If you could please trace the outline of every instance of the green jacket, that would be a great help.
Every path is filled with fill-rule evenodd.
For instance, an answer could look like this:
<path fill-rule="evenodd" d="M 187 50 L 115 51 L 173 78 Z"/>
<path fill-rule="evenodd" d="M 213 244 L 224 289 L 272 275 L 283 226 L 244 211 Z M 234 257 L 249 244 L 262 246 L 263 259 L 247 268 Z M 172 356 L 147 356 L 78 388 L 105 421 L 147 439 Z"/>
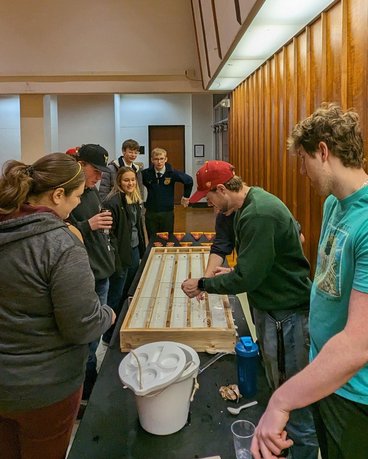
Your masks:
<path fill-rule="evenodd" d="M 208 293 L 233 294 L 247 292 L 249 304 L 253 307 L 264 310 L 270 310 L 292 309 L 309 304 L 311 282 L 309 278 L 309 264 L 303 253 L 295 221 L 291 213 L 281 200 L 275 196 L 258 187 L 251 187 L 242 206 L 237 212 L 234 220 L 235 246 L 238 254 L 237 264 L 232 272 L 211 278 L 206 278 L 204 283 L 205 289 Z"/>

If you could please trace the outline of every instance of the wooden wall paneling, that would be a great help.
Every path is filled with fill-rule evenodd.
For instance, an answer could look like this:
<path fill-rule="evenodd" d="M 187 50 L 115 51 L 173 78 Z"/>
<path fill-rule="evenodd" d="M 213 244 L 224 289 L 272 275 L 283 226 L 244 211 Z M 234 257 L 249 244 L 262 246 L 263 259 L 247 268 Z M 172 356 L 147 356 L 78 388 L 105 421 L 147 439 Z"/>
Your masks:
<path fill-rule="evenodd" d="M 246 86 L 247 85 L 243 84 L 240 92 L 241 98 L 239 105 L 241 126 L 241 142 L 239 151 L 236 152 L 237 156 L 236 160 L 239 165 L 239 171 L 237 172 L 242 178 L 244 175 L 246 164 L 247 140 L 247 132 L 248 130 L 247 121 L 248 123 L 246 109 L 245 109 L 247 102 L 247 95 Z"/>
<path fill-rule="evenodd" d="M 250 126 L 249 133 L 249 148 L 247 152 L 247 156 L 249 167 L 249 176 L 248 180 L 249 184 L 253 185 L 255 181 L 254 166 L 256 154 L 255 147 L 255 142 L 254 140 L 256 135 L 255 130 L 257 127 L 255 121 L 255 110 L 256 98 L 254 82 L 255 74 L 253 74 L 249 80 L 249 89 L 250 93 L 249 96 L 250 100 L 249 109 L 249 122 Z"/>
<path fill-rule="evenodd" d="M 237 135 L 237 139 L 232 139 L 232 141 L 229 145 L 229 159 L 231 163 L 235 166 L 237 166 L 237 159 L 239 155 L 240 147 L 243 140 L 243 136 L 242 133 L 244 128 L 244 122 L 241 116 L 241 104 L 244 103 L 244 95 L 241 91 L 241 85 L 233 93 L 231 101 L 231 110 L 230 108 L 231 123 L 229 127 L 231 131 L 235 127 Z"/>
<path fill-rule="evenodd" d="M 249 168 L 248 157 L 247 157 L 249 149 L 249 134 L 250 130 L 249 121 L 249 93 L 248 89 L 249 83 L 248 79 L 244 85 L 244 89 L 245 99 L 243 106 L 244 122 L 244 148 L 242 152 L 242 176 L 246 181 L 249 180 L 248 172 Z"/>
<path fill-rule="evenodd" d="M 249 86 L 249 78 L 244 85 L 245 99 L 244 108 L 243 106 L 244 114 L 244 129 L 245 127 L 244 134 L 244 149 L 242 152 L 242 158 L 243 162 L 242 167 L 242 178 L 249 182 L 249 162 L 248 158 L 250 145 L 250 136 L 251 126 L 249 116 L 250 95 Z"/>
<path fill-rule="evenodd" d="M 239 137 L 237 145 L 237 148 L 234 152 L 234 156 L 231 161 L 236 168 L 236 174 L 241 175 L 244 164 L 245 133 L 246 129 L 245 124 L 245 114 L 244 109 L 245 101 L 244 84 L 237 93 L 238 96 L 236 109 L 237 109 L 236 116 L 237 114 L 237 122 Z"/>
<path fill-rule="evenodd" d="M 258 86 L 257 84 L 259 71 L 254 73 L 253 81 L 254 99 L 254 108 L 253 112 L 254 122 L 253 150 L 254 151 L 253 160 L 253 179 L 252 183 L 256 186 L 259 186 L 259 133 L 260 129 L 259 120 L 259 115 L 260 107 L 259 109 L 260 101 L 260 95 L 258 91 Z"/>
<path fill-rule="evenodd" d="M 238 118 L 234 114 L 235 108 L 237 105 L 237 100 L 239 96 L 239 91 L 233 91 L 230 95 L 230 105 L 231 109 L 228 114 L 228 124 L 229 146 L 229 162 L 232 163 L 233 161 L 233 152 L 238 148 L 238 144 L 240 139 L 239 132 L 239 122 Z"/>
<path fill-rule="evenodd" d="M 367 108 L 367 72 L 368 58 L 367 54 L 368 32 L 367 21 L 368 23 L 368 2 L 363 0 L 348 1 L 348 19 L 349 54 L 349 90 L 351 93 L 349 98 L 351 102 L 348 106 L 354 108 L 359 114 L 361 123 L 363 130 L 363 137 L 367 140 L 368 119 Z"/>
<path fill-rule="evenodd" d="M 245 98 L 246 98 L 244 85 L 243 85 L 239 94 L 238 107 L 238 113 L 237 111 L 239 125 L 239 129 L 240 139 L 236 153 L 235 151 L 236 156 L 234 159 L 234 164 L 236 167 L 236 172 L 239 176 L 243 173 L 245 158 L 244 159 L 245 152 L 245 139 L 246 141 L 245 134 L 246 130 L 245 103 Z"/>
<path fill-rule="evenodd" d="M 278 188 L 278 197 L 285 203 L 287 198 L 286 193 L 286 169 L 285 146 L 285 101 L 284 78 L 284 47 L 280 52 L 276 54 L 276 82 L 278 89 L 278 102 L 277 106 L 278 110 L 278 134 L 276 140 L 276 148 L 277 156 L 276 160 L 279 165 L 279 173 L 277 178 Z"/>
<path fill-rule="evenodd" d="M 268 61 L 263 65 L 265 77 L 265 85 L 264 89 L 265 107 L 264 128 L 265 148 L 265 171 L 266 179 L 264 188 L 269 191 L 271 188 L 271 157 L 272 153 L 271 142 L 272 123 L 271 102 L 271 93 L 272 89 L 271 84 L 271 65 L 270 61 Z"/>
<path fill-rule="evenodd" d="M 248 99 L 249 103 L 247 105 L 246 115 L 247 119 L 248 126 L 246 140 L 247 138 L 246 158 L 247 183 L 252 184 L 252 165 L 251 161 L 253 144 L 253 130 L 254 122 L 252 114 L 253 106 L 253 97 L 254 95 L 252 91 L 252 77 L 250 77 L 248 81 L 246 86 L 248 95 Z"/>
<path fill-rule="evenodd" d="M 244 121 L 242 115 L 242 105 L 244 102 L 244 96 L 241 89 L 242 89 L 243 85 L 241 85 L 232 93 L 231 98 L 230 122 L 229 127 L 229 159 L 232 164 L 236 167 L 236 173 L 239 174 L 240 165 L 239 160 L 240 152 L 242 147 L 243 139 Z"/>
<path fill-rule="evenodd" d="M 313 108 L 312 103 L 313 99 L 312 94 L 311 80 L 311 70 L 313 59 L 311 46 L 312 44 L 311 31 L 310 27 L 306 27 L 306 39 L 305 43 L 306 49 L 306 62 L 305 85 L 306 96 L 305 99 L 305 116 L 301 117 L 302 119 L 311 113 Z M 308 257 L 313 267 L 313 260 L 311 256 L 312 251 L 311 244 L 312 240 L 311 235 L 312 230 L 311 213 L 311 205 L 312 193 L 309 180 L 307 176 L 304 176 L 303 191 L 305 194 L 304 208 L 305 212 L 305 226 L 306 246 Z"/>
<path fill-rule="evenodd" d="M 325 87 L 324 79 L 326 79 L 326 74 L 322 72 L 323 66 L 323 48 L 322 17 L 308 27 L 310 40 L 309 47 L 309 73 L 308 75 L 310 91 L 310 113 L 319 107 L 323 99 L 322 89 Z M 309 215 L 310 225 L 310 229 L 308 233 L 308 237 L 310 245 L 310 261 L 313 268 L 315 266 L 317 254 L 316 249 L 318 245 L 320 230 L 320 226 L 322 211 L 322 201 L 319 195 L 308 185 L 310 192 L 310 211 Z"/>
<path fill-rule="evenodd" d="M 341 10 L 341 2 L 329 10 L 328 14 L 324 14 L 323 20 L 324 24 L 323 30 L 324 32 L 323 47 L 324 63 L 325 67 L 324 71 L 326 76 L 323 81 L 325 82 L 325 87 L 322 92 L 323 94 L 323 99 L 333 102 L 338 102 L 342 103 L 341 93 L 342 81 L 342 61 L 344 58 L 342 34 L 343 34 L 343 30 Z"/>
<path fill-rule="evenodd" d="M 296 156 L 287 151 L 287 139 L 294 125 L 295 110 L 294 103 L 295 105 L 294 68 L 294 41 L 284 48 L 284 83 L 283 87 L 285 103 L 284 118 L 284 134 L 283 145 L 285 157 L 285 173 L 286 195 L 286 204 L 296 218 L 297 212 L 296 178 L 297 173 Z"/>
<path fill-rule="evenodd" d="M 237 93 L 238 92 L 234 91 L 230 94 L 230 105 L 231 109 L 228 114 L 228 136 L 229 142 L 229 162 L 231 162 L 232 157 L 234 149 L 235 148 L 236 148 L 237 141 L 239 137 L 238 134 L 238 124 L 236 121 L 236 117 L 234 117 L 234 107 L 236 104 L 235 99 L 236 101 Z"/>
<path fill-rule="evenodd" d="M 330 101 L 327 88 L 328 83 L 327 62 L 328 51 L 327 34 L 328 33 L 327 28 L 327 17 L 326 13 L 322 13 L 321 16 L 321 64 L 320 62 L 321 68 L 321 73 L 322 79 L 320 80 L 321 92 L 321 101 Z"/>
<path fill-rule="evenodd" d="M 278 179 L 280 172 L 280 166 L 281 166 L 278 162 L 277 146 L 278 142 L 279 128 L 278 113 L 278 101 L 279 95 L 277 81 L 277 68 L 276 57 L 274 56 L 271 60 L 271 120 L 271 124 L 270 128 L 271 132 L 271 144 L 270 167 L 271 167 L 270 174 L 271 180 L 270 187 L 270 191 L 276 195 L 280 197 L 279 188 L 279 183 Z"/>
<path fill-rule="evenodd" d="M 280 153 L 282 154 L 283 168 L 283 175 L 282 192 L 284 197 L 283 200 L 290 210 L 290 196 L 288 192 L 288 183 L 291 177 L 288 174 L 288 157 L 286 147 L 286 141 L 288 133 L 288 113 L 289 107 L 287 95 L 287 75 L 288 57 L 287 46 L 284 46 L 282 50 L 282 74 L 281 87 L 283 102 L 282 127 L 282 134 L 280 137 Z"/>
<path fill-rule="evenodd" d="M 250 141 L 250 131 L 249 108 L 250 101 L 249 86 L 249 78 L 244 85 L 244 91 L 245 99 L 243 105 L 244 127 L 244 148 L 242 152 L 241 151 L 242 157 L 242 178 L 247 181 L 249 181 L 249 165 L 248 156 Z"/>
<path fill-rule="evenodd" d="M 322 20 L 319 19 L 308 27 L 310 39 L 309 51 L 309 77 L 310 85 L 309 83 L 310 93 L 310 112 L 312 112 L 319 107 L 323 99 L 322 89 L 324 85 L 321 81 L 326 78 L 322 72 L 323 66 L 322 47 Z"/>
<path fill-rule="evenodd" d="M 296 86 L 296 91 L 295 98 L 296 102 L 295 107 L 295 121 L 297 122 L 306 117 L 309 109 L 307 72 L 308 66 L 308 52 L 307 48 L 308 44 L 307 33 L 305 29 L 294 41 L 294 78 Z M 296 179 L 297 191 L 296 191 L 298 207 L 297 212 L 295 216 L 301 224 L 303 233 L 306 239 L 304 247 L 305 254 L 309 259 L 310 249 L 310 241 L 309 237 L 310 229 L 310 190 L 309 181 L 306 176 L 301 176 L 300 171 L 301 163 L 300 158 L 297 158 L 297 172 Z"/>
<path fill-rule="evenodd" d="M 241 98 L 239 101 L 239 111 L 241 126 L 241 142 L 239 150 L 237 152 L 237 158 L 235 159 L 237 167 L 237 171 L 238 175 L 244 177 L 245 163 L 246 163 L 245 158 L 246 151 L 247 133 L 247 125 L 246 102 L 247 95 L 246 91 L 246 87 L 247 86 L 243 85 L 240 94 Z"/>
<path fill-rule="evenodd" d="M 341 61 L 341 104 L 344 109 L 349 106 L 348 93 L 348 85 L 349 77 L 348 73 L 349 65 L 348 66 L 349 58 L 349 47 L 348 40 L 345 38 L 349 35 L 350 26 L 348 10 L 348 0 L 342 0 L 339 5 L 341 8 L 341 20 L 342 34 Z"/>
<path fill-rule="evenodd" d="M 256 87 L 258 101 L 259 105 L 258 110 L 258 118 L 256 123 L 257 127 L 257 143 L 258 141 L 257 150 L 258 165 L 257 174 L 257 182 L 258 186 L 264 187 L 265 179 L 264 143 L 264 88 L 263 84 L 264 80 L 263 73 L 264 67 L 262 66 L 257 73 L 257 89 Z"/>
<path fill-rule="evenodd" d="M 309 179 L 300 175 L 300 160 L 285 150 L 286 140 L 296 122 L 303 119 L 315 110 L 323 100 L 339 102 L 344 108 L 354 107 L 360 115 L 364 139 L 368 140 L 367 82 L 368 54 L 366 50 L 368 39 L 368 2 L 364 0 L 342 0 L 333 4 L 329 9 L 297 35 L 282 51 L 273 56 L 259 69 L 234 91 L 231 119 L 231 129 L 244 139 L 244 155 L 235 154 L 242 175 L 247 181 L 250 177 L 265 188 L 283 199 L 300 222 L 306 238 L 305 252 L 314 268 L 316 258 L 321 219 L 322 199 L 311 188 Z M 232 136 L 231 147 L 238 144 Z"/>

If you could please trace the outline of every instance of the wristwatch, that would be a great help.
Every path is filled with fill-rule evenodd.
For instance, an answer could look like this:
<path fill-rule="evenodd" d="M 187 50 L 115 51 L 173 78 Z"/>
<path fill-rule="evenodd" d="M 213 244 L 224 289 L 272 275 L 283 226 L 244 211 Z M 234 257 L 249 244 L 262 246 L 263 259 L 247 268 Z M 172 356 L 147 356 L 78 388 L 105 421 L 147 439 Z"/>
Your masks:
<path fill-rule="evenodd" d="M 205 291 L 205 277 L 201 277 L 198 281 L 198 289 L 202 291 Z"/>

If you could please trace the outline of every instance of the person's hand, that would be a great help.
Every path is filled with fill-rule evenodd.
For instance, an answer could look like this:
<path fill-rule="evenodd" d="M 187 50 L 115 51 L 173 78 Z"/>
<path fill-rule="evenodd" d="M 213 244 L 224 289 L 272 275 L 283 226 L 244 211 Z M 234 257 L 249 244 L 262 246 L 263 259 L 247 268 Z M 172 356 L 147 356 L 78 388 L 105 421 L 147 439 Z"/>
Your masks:
<path fill-rule="evenodd" d="M 203 301 L 205 297 L 205 292 L 201 291 L 197 296 L 196 294 L 196 298 L 199 303 L 202 299 Z"/>
<path fill-rule="evenodd" d="M 184 207 L 188 207 L 189 203 L 189 198 L 185 198 L 184 195 L 181 199 L 181 205 Z"/>
<path fill-rule="evenodd" d="M 114 310 L 112 310 L 112 316 L 111 325 L 113 325 L 115 323 L 116 319 L 116 312 L 115 314 Z"/>
<path fill-rule="evenodd" d="M 193 298 L 197 296 L 201 293 L 203 293 L 198 288 L 198 279 L 187 279 L 182 283 L 181 287 L 184 292 L 189 298 Z"/>
<path fill-rule="evenodd" d="M 214 269 L 214 276 L 225 274 L 229 273 L 229 272 L 233 271 L 233 268 L 223 267 L 224 266 L 219 266 Z"/>
<path fill-rule="evenodd" d="M 293 445 L 293 441 L 286 438 L 285 426 L 289 418 L 289 412 L 277 407 L 272 397 L 266 410 L 259 422 L 254 435 L 251 447 L 251 452 L 254 458 L 255 459 L 273 459 L 278 458 L 282 450 L 290 447 Z"/>
<path fill-rule="evenodd" d="M 90 218 L 88 221 L 92 231 L 97 231 L 95 230 L 103 229 L 110 230 L 112 226 L 113 221 L 112 216 L 110 211 L 105 211 L 97 214 Z"/>

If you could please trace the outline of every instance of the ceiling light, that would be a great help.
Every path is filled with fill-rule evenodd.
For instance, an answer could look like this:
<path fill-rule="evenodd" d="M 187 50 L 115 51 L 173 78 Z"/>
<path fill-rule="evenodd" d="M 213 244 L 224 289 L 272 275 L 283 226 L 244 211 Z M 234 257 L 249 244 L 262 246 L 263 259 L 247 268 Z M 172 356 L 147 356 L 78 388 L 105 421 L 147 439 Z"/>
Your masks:
<path fill-rule="evenodd" d="M 309 23 L 331 4 L 335 0 L 266 0 L 254 19 L 239 41 L 235 49 L 221 69 L 210 86 L 209 90 L 232 90 L 260 66 Z"/>

